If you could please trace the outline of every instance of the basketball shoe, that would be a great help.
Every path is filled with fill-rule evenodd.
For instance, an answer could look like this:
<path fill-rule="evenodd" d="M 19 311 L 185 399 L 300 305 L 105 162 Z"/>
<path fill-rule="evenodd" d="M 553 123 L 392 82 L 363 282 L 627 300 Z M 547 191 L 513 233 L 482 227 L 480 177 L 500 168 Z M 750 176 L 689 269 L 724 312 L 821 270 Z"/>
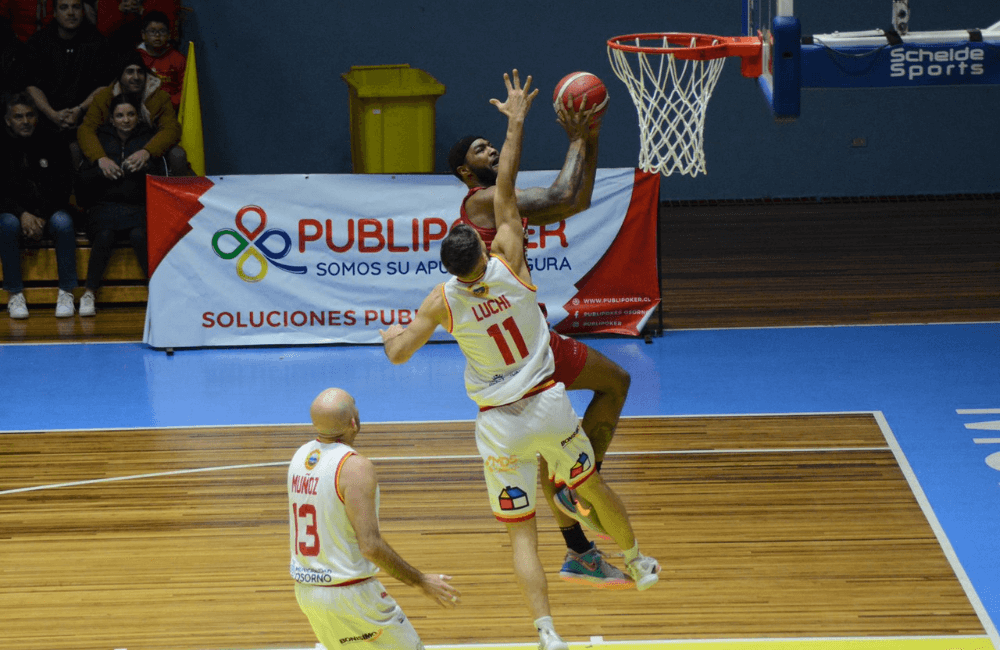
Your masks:
<path fill-rule="evenodd" d="M 635 585 L 632 579 L 619 569 L 606 561 L 601 552 L 592 541 L 591 549 L 584 553 L 579 554 L 571 550 L 567 551 L 566 558 L 559 575 L 565 581 L 582 584 L 588 584 L 596 588 L 618 590 L 632 589 Z"/>
<path fill-rule="evenodd" d="M 607 532 L 600 523 L 596 512 L 591 508 L 587 508 L 580 504 L 572 490 L 565 486 L 556 492 L 554 499 L 556 507 L 565 514 L 572 518 L 596 533 L 605 540 L 613 540 Z"/>
<path fill-rule="evenodd" d="M 637 590 L 641 591 L 650 588 L 658 582 L 659 578 L 658 574 L 660 570 L 660 566 L 654 558 L 645 556 L 640 553 L 636 559 L 626 564 L 629 573 L 635 582 Z"/>
<path fill-rule="evenodd" d="M 568 644 L 553 630 L 545 628 L 538 628 L 540 641 L 538 646 L 538 650 L 569 650 Z"/>

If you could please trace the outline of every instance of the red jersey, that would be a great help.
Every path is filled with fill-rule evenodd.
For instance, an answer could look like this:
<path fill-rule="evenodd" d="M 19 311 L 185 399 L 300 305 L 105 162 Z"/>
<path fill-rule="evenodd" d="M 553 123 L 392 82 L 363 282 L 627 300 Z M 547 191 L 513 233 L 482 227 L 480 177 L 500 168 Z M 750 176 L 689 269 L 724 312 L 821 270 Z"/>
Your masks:
<path fill-rule="evenodd" d="M 169 47 L 164 53 L 156 57 L 146 50 L 145 43 L 137 48 L 146 66 L 160 78 L 162 83 L 161 88 L 170 95 L 173 106 L 177 110 L 180 103 L 183 84 L 183 79 L 186 67 L 186 56 L 173 47 Z"/>
<path fill-rule="evenodd" d="M 486 189 L 483 187 L 475 187 L 470 189 L 460 206 L 460 217 L 459 222 L 468 225 L 473 228 L 479 233 L 485 244 L 488 250 L 491 250 L 492 244 L 497 232 L 496 228 L 489 228 L 481 227 L 473 223 L 469 218 L 465 205 L 467 201 L 472 195 L 481 190 Z M 522 224 L 524 232 L 524 239 L 525 257 L 527 257 L 527 234 L 528 222 L 526 218 L 522 218 Z"/>

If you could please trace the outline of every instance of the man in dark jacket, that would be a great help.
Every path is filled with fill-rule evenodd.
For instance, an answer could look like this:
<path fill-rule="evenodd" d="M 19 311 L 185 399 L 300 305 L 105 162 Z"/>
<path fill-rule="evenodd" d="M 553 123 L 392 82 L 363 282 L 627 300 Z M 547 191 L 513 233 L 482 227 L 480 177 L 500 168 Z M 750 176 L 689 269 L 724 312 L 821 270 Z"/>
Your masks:
<path fill-rule="evenodd" d="M 5 125 L 0 153 L 0 261 L 3 271 L 3 287 L 8 293 L 8 312 L 11 318 L 22 319 L 29 317 L 23 291 L 23 280 L 21 268 L 20 243 L 22 238 L 37 240 L 46 234 L 55 241 L 59 286 L 56 317 L 71 317 L 74 313 L 73 291 L 77 286 L 76 261 L 76 236 L 72 217 L 68 211 L 71 188 L 71 173 L 69 151 L 64 142 L 38 128 L 38 110 L 28 93 L 18 93 L 5 102 Z"/>
<path fill-rule="evenodd" d="M 75 138 L 75 130 L 97 92 L 107 84 L 114 73 L 112 54 L 108 41 L 85 19 L 82 0 L 56 0 L 54 21 L 35 34 L 27 43 L 29 63 L 29 91 L 40 113 L 58 130 L 65 135 L 67 144 Z"/>

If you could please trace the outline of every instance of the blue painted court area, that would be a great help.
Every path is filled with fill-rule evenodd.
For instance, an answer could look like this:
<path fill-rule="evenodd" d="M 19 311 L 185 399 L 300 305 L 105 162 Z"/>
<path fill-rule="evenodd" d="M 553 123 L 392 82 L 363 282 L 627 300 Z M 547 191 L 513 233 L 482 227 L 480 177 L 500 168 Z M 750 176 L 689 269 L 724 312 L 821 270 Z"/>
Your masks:
<path fill-rule="evenodd" d="M 634 377 L 624 416 L 848 412 L 879 413 L 891 442 L 898 442 L 903 469 L 912 468 L 917 498 L 926 497 L 925 510 L 953 558 L 960 579 L 968 575 L 969 591 L 996 648 L 1000 646 L 995 623 L 1000 620 L 1000 432 L 1000 323 L 977 324 L 688 331 L 672 331 L 648 344 L 641 340 L 591 339 L 587 342 L 626 368 Z M 391 366 L 379 347 L 274 348 L 179 351 L 172 356 L 135 344 L 35 345 L 0 346 L 0 390 L 5 396 L 0 431 L 305 423 L 310 400 L 326 386 L 342 386 L 356 395 L 363 419 L 370 421 L 469 420 L 476 414 L 462 384 L 463 363 L 456 344 L 427 345 L 405 366 Z M 590 395 L 573 394 L 574 403 L 581 414 Z"/>

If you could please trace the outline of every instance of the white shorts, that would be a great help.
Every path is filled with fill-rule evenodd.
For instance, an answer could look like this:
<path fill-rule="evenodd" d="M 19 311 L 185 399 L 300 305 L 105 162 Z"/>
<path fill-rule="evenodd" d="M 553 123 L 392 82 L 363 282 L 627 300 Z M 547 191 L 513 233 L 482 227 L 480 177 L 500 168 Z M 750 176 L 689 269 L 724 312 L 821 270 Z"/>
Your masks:
<path fill-rule="evenodd" d="M 557 484 L 565 484 L 575 488 L 587 480 L 595 470 L 593 449 L 589 440 L 580 427 L 579 420 L 568 398 L 563 384 L 558 383 L 553 387 L 514 403 L 479 412 L 476 423 L 477 447 L 484 461 L 484 472 L 492 511 L 499 521 L 510 523 L 528 520 L 535 515 L 538 464 L 537 453 L 544 457 Z"/>
<path fill-rule="evenodd" d="M 383 648 L 387 650 L 425 650 L 416 631 L 394 599 L 387 592 L 379 581 L 373 578 L 364 582 L 344 587 L 322 587 L 295 583 L 296 598 L 301 609 L 307 617 L 318 640 L 329 650 L 340 648 Z"/>

